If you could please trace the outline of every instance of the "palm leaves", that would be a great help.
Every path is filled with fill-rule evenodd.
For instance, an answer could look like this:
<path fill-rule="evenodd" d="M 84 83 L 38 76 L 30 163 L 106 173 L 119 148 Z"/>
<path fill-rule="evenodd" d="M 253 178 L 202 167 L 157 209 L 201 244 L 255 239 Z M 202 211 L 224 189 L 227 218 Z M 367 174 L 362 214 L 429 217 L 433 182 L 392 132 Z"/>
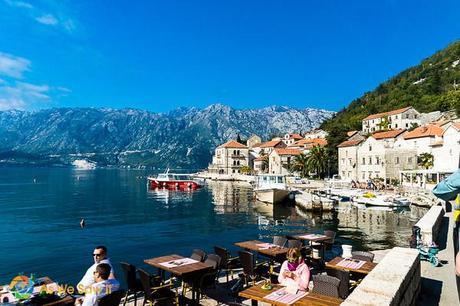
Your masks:
<path fill-rule="evenodd" d="M 313 172 L 320 177 L 323 177 L 327 169 L 328 163 L 328 156 L 325 148 L 317 145 L 311 148 L 308 154 L 301 154 L 296 157 L 291 167 L 291 170 L 297 171 L 304 177 L 308 176 L 308 174 Z"/>
<path fill-rule="evenodd" d="M 418 156 L 418 165 L 425 169 L 428 169 L 433 167 L 434 163 L 434 158 L 432 154 L 430 153 L 423 153 Z"/>

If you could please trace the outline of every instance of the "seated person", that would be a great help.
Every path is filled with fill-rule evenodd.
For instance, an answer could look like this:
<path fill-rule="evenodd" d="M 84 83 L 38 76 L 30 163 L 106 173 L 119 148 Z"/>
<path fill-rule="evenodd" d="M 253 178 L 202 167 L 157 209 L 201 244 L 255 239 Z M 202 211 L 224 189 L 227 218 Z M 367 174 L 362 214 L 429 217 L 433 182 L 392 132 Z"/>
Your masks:
<path fill-rule="evenodd" d="M 80 282 L 78 283 L 77 288 L 78 292 L 83 294 L 86 288 L 91 286 L 94 282 L 93 274 L 96 269 L 96 266 L 101 263 L 107 263 L 111 268 L 109 279 L 113 279 L 115 278 L 112 266 L 109 259 L 107 257 L 107 248 L 104 246 L 97 246 L 93 252 L 93 256 L 94 264 L 88 269 Z"/>
<path fill-rule="evenodd" d="M 93 275 L 94 282 L 91 286 L 86 288 L 84 297 L 77 298 L 75 302 L 75 306 L 98 306 L 98 301 L 106 295 L 118 290 L 120 286 L 119 282 L 115 279 L 109 279 L 111 268 L 110 264 L 102 263 L 97 265 Z"/>
<path fill-rule="evenodd" d="M 304 261 L 302 257 L 299 249 L 295 248 L 290 248 L 287 253 L 287 260 L 283 262 L 279 274 L 278 281 L 282 286 L 291 287 L 297 287 L 297 289 L 303 291 L 307 291 L 308 289 L 310 278 L 310 272 L 309 268 Z"/>

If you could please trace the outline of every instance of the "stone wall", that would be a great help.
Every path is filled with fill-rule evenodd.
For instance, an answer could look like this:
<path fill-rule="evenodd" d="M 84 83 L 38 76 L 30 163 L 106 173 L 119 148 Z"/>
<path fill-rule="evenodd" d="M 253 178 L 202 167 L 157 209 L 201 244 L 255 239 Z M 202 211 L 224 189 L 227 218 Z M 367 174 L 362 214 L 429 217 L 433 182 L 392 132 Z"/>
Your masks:
<path fill-rule="evenodd" d="M 395 247 L 389 252 L 373 270 L 369 273 L 341 305 L 346 306 L 375 305 L 402 305 L 400 306 L 414 305 L 420 290 L 421 273 L 420 266 L 419 252 L 415 249 Z"/>
<path fill-rule="evenodd" d="M 436 242 L 438 232 L 441 225 L 444 214 L 444 210 L 442 206 L 432 206 L 429 210 L 415 225 L 421 229 L 421 237 L 424 244 L 430 245 L 432 241 Z"/>

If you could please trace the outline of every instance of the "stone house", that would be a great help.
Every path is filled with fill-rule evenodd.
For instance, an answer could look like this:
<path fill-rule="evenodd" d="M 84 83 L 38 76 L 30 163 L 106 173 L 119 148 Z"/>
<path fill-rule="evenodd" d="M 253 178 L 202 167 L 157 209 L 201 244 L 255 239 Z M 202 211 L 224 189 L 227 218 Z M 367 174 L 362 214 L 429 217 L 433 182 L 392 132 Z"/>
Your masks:
<path fill-rule="evenodd" d="M 294 149 L 279 148 L 273 150 L 269 155 L 269 173 L 272 174 L 286 175 L 291 174 L 289 170 L 296 156 L 300 155 L 302 151 Z"/>
<path fill-rule="evenodd" d="M 240 173 L 240 168 L 243 166 L 250 166 L 249 148 L 246 146 L 233 140 L 231 140 L 219 146 L 215 150 L 215 155 L 213 156 L 212 163 L 208 168 L 209 173 L 228 174 Z"/>
<path fill-rule="evenodd" d="M 407 129 L 411 128 L 413 124 L 421 125 L 421 114 L 416 110 L 412 107 L 406 107 L 399 109 L 395 110 L 371 115 L 367 117 L 362 120 L 362 131 L 366 133 L 371 133 L 383 130 L 390 129 Z"/>

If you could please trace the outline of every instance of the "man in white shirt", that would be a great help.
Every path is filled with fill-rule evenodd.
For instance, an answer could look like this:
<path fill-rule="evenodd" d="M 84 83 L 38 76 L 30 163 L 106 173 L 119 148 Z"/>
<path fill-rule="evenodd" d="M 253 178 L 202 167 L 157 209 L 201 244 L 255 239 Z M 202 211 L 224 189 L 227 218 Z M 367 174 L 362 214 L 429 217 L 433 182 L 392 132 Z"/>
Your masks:
<path fill-rule="evenodd" d="M 93 254 L 94 264 L 87 270 L 85 274 L 81 280 L 77 285 L 77 289 L 79 293 L 83 294 L 87 288 L 94 284 L 94 272 L 96 269 L 97 265 L 103 263 L 108 264 L 111 268 L 110 272 L 109 279 L 115 279 L 115 277 L 112 266 L 109 259 L 107 257 L 107 248 L 104 246 L 98 246 L 94 249 Z"/>
<path fill-rule="evenodd" d="M 102 297 L 118 290 L 120 286 L 119 282 L 115 279 L 109 279 L 109 275 L 111 274 L 111 265 L 104 263 L 102 263 L 97 265 L 95 270 L 93 274 L 93 278 L 94 282 L 91 286 L 86 288 L 84 297 L 77 298 L 75 302 L 75 306 L 98 306 L 99 301 Z"/>

